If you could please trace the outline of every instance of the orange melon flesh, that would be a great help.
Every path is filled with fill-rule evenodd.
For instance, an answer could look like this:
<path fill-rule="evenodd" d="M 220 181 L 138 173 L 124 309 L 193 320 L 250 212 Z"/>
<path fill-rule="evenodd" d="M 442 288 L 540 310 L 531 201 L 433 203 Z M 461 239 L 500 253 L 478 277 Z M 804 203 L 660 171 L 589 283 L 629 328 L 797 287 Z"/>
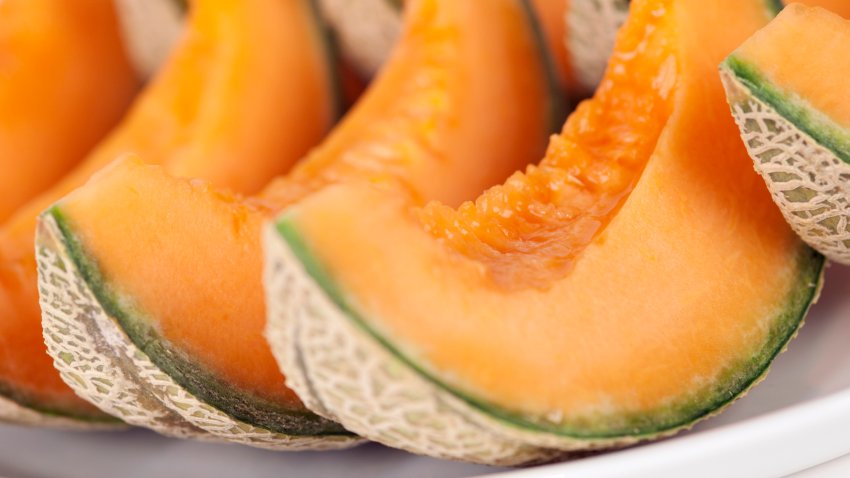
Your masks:
<path fill-rule="evenodd" d="M 301 407 L 285 384 L 264 338 L 265 310 L 262 289 L 261 223 L 286 206 L 330 184 L 358 179 L 372 182 L 401 181 L 414 197 L 458 203 L 475 195 L 543 152 L 555 108 L 542 51 L 521 3 L 514 0 L 492 0 L 481 4 L 448 0 L 421 0 L 410 3 L 404 37 L 384 70 L 367 93 L 327 140 L 290 174 L 271 183 L 259 197 L 244 202 L 200 184 L 169 178 L 162 170 L 127 162 L 119 164 L 60 202 L 55 210 L 79 239 L 89 259 L 95 262 L 109 289 L 157 331 L 160 337 L 246 397 L 286 407 Z M 222 393 L 191 389 L 200 399 L 221 400 Z M 119 320 L 126 331 L 133 329 L 132 319 Z M 213 404 L 227 410 L 227 401 Z"/>
<path fill-rule="evenodd" d="M 845 18 L 850 19 L 850 1 L 844 0 L 793 0 L 793 2 L 786 2 L 790 4 L 799 3 L 806 5 L 821 7 L 829 10 Z"/>
<path fill-rule="evenodd" d="M 81 5 L 63 0 L 8 0 L 0 3 L 0 110 L 4 116 L 0 134 L 0 221 L 4 220 L 29 199 L 48 187 L 84 157 L 95 144 L 120 118 L 137 90 L 138 80 L 124 52 L 112 0 L 94 0 Z"/>
<path fill-rule="evenodd" d="M 756 72 L 761 79 L 781 91 L 794 93 L 793 102 L 803 98 L 807 108 L 812 108 L 826 115 L 841 128 L 850 128 L 850 97 L 846 90 L 846 79 L 830 72 L 850 70 L 850 55 L 845 54 L 850 43 L 850 29 L 847 21 L 820 8 L 807 8 L 800 5 L 791 4 L 769 25 L 757 33 L 732 53 L 731 59 Z M 810 24 L 816 24 L 818 28 L 812 28 Z"/>
<path fill-rule="evenodd" d="M 767 23 L 772 14 L 762 2 L 675 0 L 633 1 L 630 18 L 619 36 L 613 59 L 598 94 L 573 114 L 541 163 L 455 211 L 434 203 L 421 210 L 394 186 L 350 185 L 332 187 L 294 206 L 278 221 L 278 229 L 330 297 L 381 341 L 440 386 L 448 388 L 481 410 L 521 426 L 579 437 L 646 435 L 687 424 L 721 407 L 753 383 L 795 330 L 814 294 L 823 260 L 802 244 L 785 223 L 752 166 L 727 108 L 716 65 L 748 36 Z"/>
<path fill-rule="evenodd" d="M 164 166 L 171 175 L 203 178 L 216 185 L 246 194 L 256 192 L 275 175 L 285 171 L 318 142 L 333 123 L 336 115 L 333 80 L 325 40 L 309 1 L 214 0 L 197 2 L 191 12 L 186 35 L 163 70 L 135 104 L 127 119 L 82 164 L 55 186 L 31 202 L 0 228 L 0 382 L 4 391 L 33 406 L 71 414 L 91 411 L 61 380 L 45 350 L 41 333 L 33 242 L 37 215 L 52 203 L 85 182 L 95 172 L 126 153 L 142 153 L 147 161 Z"/>

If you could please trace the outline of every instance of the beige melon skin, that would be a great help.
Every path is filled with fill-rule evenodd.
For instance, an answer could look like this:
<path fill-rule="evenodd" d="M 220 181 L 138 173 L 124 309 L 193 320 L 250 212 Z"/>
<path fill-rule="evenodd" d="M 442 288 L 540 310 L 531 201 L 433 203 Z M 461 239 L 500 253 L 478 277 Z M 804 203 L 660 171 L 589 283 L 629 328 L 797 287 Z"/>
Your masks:
<path fill-rule="evenodd" d="M 570 0 L 570 6 L 566 18 L 568 35 L 565 39 L 565 44 L 578 86 L 583 94 L 591 94 L 601 80 L 614 46 L 617 32 L 627 18 L 629 10 L 629 0 Z"/>
<path fill-rule="evenodd" d="M 692 422 L 654 435 L 591 439 L 574 438 L 521 427 L 503 421 L 466 402 L 432 382 L 401 360 L 338 307 L 307 271 L 292 249 L 272 224 L 265 228 L 263 240 L 266 257 L 264 275 L 268 316 L 266 335 L 276 359 L 287 377 L 287 386 L 295 391 L 306 405 L 317 414 L 341 423 L 357 434 L 385 445 L 428 456 L 490 465 L 515 466 L 555 461 L 671 436 L 690 428 L 697 422 L 723 412 L 733 401 Z M 766 369 L 736 399 L 743 397 L 768 374 Z M 823 282 L 822 270 L 813 303 L 817 301 Z"/>
<path fill-rule="evenodd" d="M 179 0 L 114 0 L 123 29 L 125 46 L 138 72 L 145 78 L 151 78 L 168 56 L 183 30 L 183 8 Z"/>
<path fill-rule="evenodd" d="M 264 229 L 263 240 L 265 255 L 264 278 L 268 317 L 266 335 L 274 355 L 287 378 L 287 386 L 295 391 L 306 405 L 317 414 L 338 422 L 359 435 L 388 446 L 427 456 L 491 465 L 520 466 L 562 460 L 667 437 L 691 428 L 698 422 L 718 415 L 760 383 L 767 375 L 769 368 L 765 369 L 733 400 L 707 414 L 681 426 L 650 435 L 622 436 L 610 438 L 577 438 L 529 428 L 506 422 L 469 403 L 430 380 L 401 359 L 336 305 L 308 271 L 273 223 Z M 820 269 L 812 299 L 803 315 L 817 300 L 822 289 L 824 268 Z M 803 320 L 779 352 L 784 352 L 803 324 Z"/>
<path fill-rule="evenodd" d="M 54 364 L 65 382 L 71 385 L 76 393 L 105 412 L 121 419 L 130 425 L 145 426 L 163 435 L 181 438 L 202 438 L 210 435 L 186 422 L 175 413 L 166 408 L 143 386 L 143 382 L 132 368 L 127 367 L 126 362 L 133 362 L 134 356 L 120 353 L 123 340 L 112 327 L 107 334 L 100 330 L 100 324 L 108 326 L 108 317 L 98 305 L 93 293 L 79 274 L 61 242 L 61 233 L 52 217 L 39 222 L 36 249 L 38 264 L 40 303 L 43 311 L 42 326 L 48 352 L 54 359 Z"/>
<path fill-rule="evenodd" d="M 237 420 L 197 399 L 162 371 L 135 345 L 118 324 L 102 307 L 73 261 L 56 220 L 46 213 L 40 220 L 37 236 L 37 248 L 44 337 L 50 354 L 63 379 L 82 397 L 105 411 L 131 424 L 145 427 L 167 436 L 236 443 L 272 450 L 321 450 L 347 448 L 364 442 L 360 438 L 346 435 L 332 436 L 291 436 L 265 430 Z"/>
<path fill-rule="evenodd" d="M 748 87 L 724 63 L 721 67 L 721 75 L 731 109 L 755 168 L 765 181 L 774 201 L 796 233 L 812 247 L 834 262 L 850 265 L 850 165 L 817 141 L 770 105 L 755 97 Z"/>
<path fill-rule="evenodd" d="M 308 408 L 318 414 L 335 421 L 344 420 L 347 428 L 372 440 L 397 448 L 434 457 L 503 466 L 525 465 L 557 460 L 566 456 L 565 452 L 526 444 L 512 436 L 510 430 L 486 416 L 471 409 L 455 397 L 428 382 L 386 350 L 338 309 L 309 275 L 272 225 L 264 230 L 263 239 L 266 258 L 264 274 L 268 319 L 266 333 L 271 349 L 287 378 L 287 386 L 295 391 Z M 329 374 L 310 376 L 315 367 L 324 367 Z M 382 420 L 371 420 L 379 415 Z"/>

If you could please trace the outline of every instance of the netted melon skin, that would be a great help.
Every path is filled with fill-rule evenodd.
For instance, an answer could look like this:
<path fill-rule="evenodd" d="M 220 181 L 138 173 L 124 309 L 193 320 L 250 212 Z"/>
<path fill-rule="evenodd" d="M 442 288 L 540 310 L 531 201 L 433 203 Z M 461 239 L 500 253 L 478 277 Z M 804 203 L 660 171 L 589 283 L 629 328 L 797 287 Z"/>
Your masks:
<path fill-rule="evenodd" d="M 571 0 L 565 19 L 568 33 L 565 39 L 565 47 L 569 55 L 575 77 L 583 94 L 592 93 L 600 82 L 607 66 L 608 60 L 614 49 L 617 32 L 627 18 L 629 10 L 629 0 Z"/>
<path fill-rule="evenodd" d="M 757 171 L 764 180 L 774 200 L 793 229 L 805 242 L 832 261 L 850 265 L 850 166 L 830 150 L 822 145 L 771 106 L 758 98 L 726 66 L 721 66 L 721 75 L 729 104 L 745 145 Z"/>
<path fill-rule="evenodd" d="M 339 308 L 313 278 L 274 225 L 268 225 L 263 235 L 265 257 L 264 278 L 268 316 L 266 334 L 276 359 L 287 378 L 287 383 L 311 410 L 368 439 L 393 447 L 433 457 L 502 466 L 518 466 L 565 460 L 672 436 L 721 413 L 739 399 L 745 396 L 767 376 L 770 367 L 765 367 L 743 390 L 718 407 L 685 423 L 649 434 L 600 437 L 575 437 L 504 420 L 464 400 L 454 393 L 436 384 L 399 357 Z M 801 328 L 808 310 L 818 299 L 823 283 L 824 267 L 811 285 L 813 294 L 793 332 L 777 353 L 783 353 Z"/>
<path fill-rule="evenodd" d="M 183 19 L 184 13 L 179 0 L 116 0 L 115 4 L 122 29 L 126 49 L 135 68 L 143 78 L 149 78 L 155 73 L 168 56 L 173 46 L 183 31 Z"/>
<path fill-rule="evenodd" d="M 291 451 L 337 449 L 350 447 L 363 442 L 359 438 L 348 436 L 292 436 L 273 432 L 239 421 L 199 400 L 161 370 L 132 341 L 113 318 L 106 313 L 77 269 L 62 241 L 62 234 L 53 217 L 45 214 L 40 221 L 37 237 L 38 248 L 39 286 L 42 297 L 44 335 L 50 353 L 64 380 L 82 397 L 105 411 L 135 425 L 147 428 L 168 436 L 235 443 L 266 449 Z"/>
<path fill-rule="evenodd" d="M 390 0 L 318 0 L 318 5 L 324 18 L 332 27 L 338 47 L 341 51 L 343 57 L 348 60 L 362 77 L 371 78 L 376 74 L 387 58 L 401 34 L 402 26 L 401 9 Z"/>
<path fill-rule="evenodd" d="M 62 244 L 62 236 L 55 219 L 44 215 L 39 222 L 36 245 L 43 333 L 48 350 L 63 380 L 80 396 L 105 412 L 133 425 L 148 428 L 163 435 L 181 438 L 203 438 L 210 435 L 189 424 L 165 407 L 147 390 L 131 365 L 137 358 L 132 350 L 123 346 L 124 342 L 120 335 L 109 329 L 101 330 L 101 324 L 109 326 L 110 320 L 68 255 L 68 251 Z"/>

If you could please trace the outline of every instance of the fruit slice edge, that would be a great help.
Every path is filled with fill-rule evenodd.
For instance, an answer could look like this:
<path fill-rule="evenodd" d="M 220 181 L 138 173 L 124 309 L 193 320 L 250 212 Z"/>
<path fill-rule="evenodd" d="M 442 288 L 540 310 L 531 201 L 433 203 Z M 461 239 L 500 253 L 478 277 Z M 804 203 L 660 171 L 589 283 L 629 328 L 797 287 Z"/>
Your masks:
<path fill-rule="evenodd" d="M 850 264 L 850 162 L 850 104 L 843 95 L 848 83 L 836 72 L 850 65 L 843 53 L 850 38 L 850 22 L 824 10 L 795 4 L 789 6 L 769 25 L 760 31 L 724 60 L 720 68 L 730 106 L 756 169 L 761 175 L 788 222 L 805 241 L 835 262 Z M 807 46 L 818 44 L 814 51 Z"/>

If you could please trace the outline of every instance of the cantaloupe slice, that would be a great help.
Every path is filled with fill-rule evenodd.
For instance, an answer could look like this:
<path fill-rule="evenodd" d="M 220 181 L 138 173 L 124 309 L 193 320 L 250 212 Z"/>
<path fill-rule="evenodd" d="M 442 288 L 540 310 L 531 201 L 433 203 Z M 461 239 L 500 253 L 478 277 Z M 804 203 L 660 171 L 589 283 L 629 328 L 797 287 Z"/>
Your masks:
<path fill-rule="evenodd" d="M 545 49 L 536 37 L 533 19 L 518 0 L 489 0 L 483 3 L 448 0 L 419 0 L 410 4 L 407 32 L 390 62 L 368 92 L 330 137 L 288 176 L 271 183 L 259 198 L 244 202 L 204 185 L 170 178 L 160 170 L 130 163 L 115 167 L 60 202 L 44 217 L 38 238 L 45 339 L 65 377 L 81 376 L 81 382 L 70 382 L 80 394 L 99 404 L 110 399 L 111 391 L 100 386 L 91 370 L 123 370 L 137 379 L 146 391 L 140 399 L 153 399 L 191 425 L 227 439 L 262 446 L 298 448 L 317 435 L 337 433 L 325 423 L 305 420 L 306 409 L 286 386 L 263 336 L 265 313 L 261 281 L 262 255 L 260 244 L 261 223 L 292 202 L 333 183 L 358 179 L 376 181 L 402 180 L 412 194 L 421 199 L 435 198 L 455 204 L 474 196 L 543 152 L 548 135 L 564 120 L 553 115 L 561 107 L 554 78 L 548 76 Z M 79 323 L 71 340 L 62 332 L 70 316 Z"/>
<path fill-rule="evenodd" d="M 170 174 L 202 178 L 239 192 L 252 193 L 289 167 L 322 138 L 337 117 L 335 88 L 324 36 L 308 0 L 273 2 L 265 0 L 203 0 L 193 10 L 186 37 L 164 70 L 143 94 L 119 128 L 111 134 L 82 165 L 47 192 L 31 202 L 0 228 L 0 392 L 21 404 L 46 413 L 65 415 L 88 420 L 103 420 L 105 416 L 79 397 L 61 380 L 45 350 L 42 335 L 33 242 L 37 215 L 59 198 L 86 181 L 90 175 L 119 156 L 131 152 L 143 153 L 148 161 L 165 165 Z M 97 386 L 108 386 L 108 380 Z"/>
<path fill-rule="evenodd" d="M 834 261 L 850 265 L 850 95 L 850 80 L 837 72 L 844 66 L 850 67 L 850 57 L 846 53 L 850 44 L 850 22 L 820 8 L 791 4 L 773 22 L 748 40 L 724 61 L 721 70 L 731 108 L 756 169 L 767 183 L 774 200 L 796 232 L 813 247 Z"/>
<path fill-rule="evenodd" d="M 788 227 L 751 165 L 724 100 L 716 66 L 736 45 L 770 20 L 774 12 L 764 0 L 635 0 L 599 91 L 572 115 L 542 161 L 456 210 L 435 202 L 420 209 L 404 190 L 389 183 L 333 186 L 293 206 L 265 233 L 268 338 L 291 387 L 317 412 L 370 439 L 423 454 L 490 463 L 514 463 L 530 457 L 516 452 L 520 446 L 573 450 L 620 446 L 669 435 L 723 409 L 757 382 L 797 330 L 821 283 L 823 258 L 803 244 Z"/>
<path fill-rule="evenodd" d="M 137 90 L 139 82 L 122 48 L 116 16 L 111 0 L 94 0 L 83 6 L 64 0 L 8 0 L 0 3 L 0 113 L 3 117 L 0 129 L 0 222 L 6 219 L 22 204 L 48 187 L 82 159 L 121 117 Z"/>

